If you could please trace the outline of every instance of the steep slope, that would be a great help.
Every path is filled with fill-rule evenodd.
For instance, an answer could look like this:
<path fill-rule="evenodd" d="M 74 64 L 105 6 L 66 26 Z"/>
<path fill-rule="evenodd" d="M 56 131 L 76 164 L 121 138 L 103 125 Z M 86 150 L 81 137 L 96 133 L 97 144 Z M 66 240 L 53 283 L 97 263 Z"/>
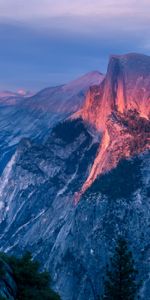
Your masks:
<path fill-rule="evenodd" d="M 73 204 L 70 200 L 76 190 L 80 189 L 88 173 L 96 152 L 98 145 L 79 119 L 71 122 L 67 122 L 57 125 L 53 130 L 51 136 L 44 145 L 38 145 L 33 143 L 27 139 L 22 140 L 18 148 L 6 168 L 1 178 L 0 201 L 0 208 L 1 234 L 3 249 L 16 248 L 17 242 L 20 243 L 20 235 L 26 233 L 30 241 L 31 235 L 25 231 L 33 231 L 32 225 L 35 224 L 35 231 L 32 237 L 34 240 L 35 236 L 37 223 L 35 222 L 39 219 L 49 217 L 45 225 L 51 227 L 51 222 L 56 222 L 54 226 L 61 228 L 61 223 L 64 223 L 65 217 L 68 218 L 68 209 L 71 209 Z M 55 221 L 53 218 L 53 204 L 55 207 Z M 64 215 L 65 216 L 61 216 L 61 211 Z M 63 213 L 63 207 L 65 208 Z"/>
<path fill-rule="evenodd" d="M 103 136 L 96 158 L 88 178 L 81 191 L 81 194 L 89 187 L 99 174 L 107 171 L 116 166 L 119 161 L 122 157 L 129 157 L 150 148 L 150 89 L 150 57 L 148 56 L 136 54 L 127 54 L 129 55 L 115 56 L 111 56 L 106 76 L 102 83 L 98 86 L 92 87 L 89 92 L 84 106 L 81 110 L 73 115 L 73 119 L 80 116 L 86 122 L 90 124 L 100 132 Z M 80 197 L 80 193 L 77 198 L 77 201 Z"/>
<path fill-rule="evenodd" d="M 73 112 L 80 108 L 83 103 L 86 93 L 90 85 L 94 84 L 98 84 L 102 81 L 104 76 L 100 73 L 95 71 L 87 74 L 80 78 L 76 79 L 76 80 L 65 85 L 52 88 L 48 88 L 40 92 L 36 95 L 30 98 L 22 97 L 12 94 L 10 97 L 10 93 L 5 92 L 5 96 L 9 97 L 2 97 L 0 101 L 0 125 L 1 129 L 0 138 L 0 176 L 10 158 L 14 152 L 21 138 L 31 138 L 36 141 L 40 142 L 47 137 L 50 130 L 56 122 L 62 120 Z"/>
<path fill-rule="evenodd" d="M 69 242 L 69 248 L 65 250 L 70 253 L 69 268 L 73 263 L 77 266 L 72 269 L 73 275 L 76 269 L 78 274 L 82 274 L 79 280 L 79 287 L 75 293 L 77 299 L 97 299 L 98 294 L 100 294 L 102 290 L 106 264 L 113 251 L 117 237 L 121 235 L 128 239 L 139 271 L 139 276 L 143 281 L 143 285 L 140 292 L 141 299 L 148 300 L 150 297 L 150 290 L 149 286 L 150 280 L 149 249 L 149 228 L 150 196 L 149 192 L 150 176 L 150 153 L 149 153 L 127 160 L 121 161 L 117 167 L 107 174 L 100 176 L 80 200 L 76 210 L 72 230 L 73 234 L 72 238 L 68 236 L 69 241 L 65 241 L 67 246 Z M 57 250 L 59 252 L 59 244 Z"/>
<path fill-rule="evenodd" d="M 80 199 L 80 194 L 84 193 L 89 186 L 93 183 L 97 176 L 106 172 L 117 166 L 117 165 L 122 158 L 128 158 L 132 157 L 137 154 L 143 153 L 146 150 L 150 149 L 150 120 L 140 117 L 136 111 L 129 110 L 124 113 L 113 112 L 108 118 L 106 123 L 106 127 L 94 162 L 89 175 L 81 190 L 79 194 Z"/>

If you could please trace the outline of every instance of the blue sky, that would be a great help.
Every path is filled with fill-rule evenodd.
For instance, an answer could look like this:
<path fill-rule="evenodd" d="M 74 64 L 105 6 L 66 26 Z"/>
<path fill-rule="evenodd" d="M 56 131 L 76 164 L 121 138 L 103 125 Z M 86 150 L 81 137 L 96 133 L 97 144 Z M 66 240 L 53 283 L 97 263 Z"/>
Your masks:
<path fill-rule="evenodd" d="M 34 91 L 49 86 L 61 84 L 92 70 L 106 71 L 108 60 L 111 54 L 118 54 L 130 52 L 150 53 L 150 20 L 149 16 L 150 8 L 150 0 L 57 0 L 0 0 L 0 90 L 14 90 L 22 88 L 29 89 Z"/>

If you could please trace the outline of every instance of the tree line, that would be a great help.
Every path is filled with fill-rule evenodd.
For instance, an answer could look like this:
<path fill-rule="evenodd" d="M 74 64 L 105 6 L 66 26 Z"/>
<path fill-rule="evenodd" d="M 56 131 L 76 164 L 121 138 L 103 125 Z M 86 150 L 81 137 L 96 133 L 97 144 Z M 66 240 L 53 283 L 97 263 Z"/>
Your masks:
<path fill-rule="evenodd" d="M 128 244 L 126 240 L 120 237 L 117 242 L 116 249 L 115 247 L 114 253 L 109 263 L 106 267 L 106 273 L 104 277 L 104 285 L 103 292 L 96 296 L 97 300 L 135 300 L 139 299 L 138 296 L 140 285 L 137 279 L 138 275 L 132 253 L 129 249 Z M 40 265 L 37 261 L 32 259 L 32 255 L 28 252 L 21 257 L 9 256 L 3 253 L 0 254 L 0 280 L 4 279 L 3 261 L 9 265 L 12 269 L 15 282 L 16 282 L 17 288 L 16 300 L 60 300 L 60 296 L 51 288 L 51 279 L 49 274 L 47 271 L 41 272 L 40 269 Z M 0 300 L 6 300 L 6 298 L 0 296 Z"/>

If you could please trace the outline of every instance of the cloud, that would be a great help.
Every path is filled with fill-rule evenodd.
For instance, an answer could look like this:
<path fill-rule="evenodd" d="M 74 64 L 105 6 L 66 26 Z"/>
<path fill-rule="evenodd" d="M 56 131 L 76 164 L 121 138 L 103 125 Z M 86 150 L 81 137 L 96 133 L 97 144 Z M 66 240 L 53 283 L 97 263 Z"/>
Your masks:
<path fill-rule="evenodd" d="M 137 36 L 142 30 L 148 32 L 150 25 L 150 17 L 149 19 L 150 4 L 150 0 L 82 0 L 17 0 L 0 0 L 0 18 L 1 22 L 19 22 L 23 24 L 27 27 L 33 28 L 40 32 L 43 30 L 45 34 L 53 30 L 59 29 L 60 31 L 78 33 L 79 35 L 98 34 L 101 29 L 107 34 L 108 31 L 114 33 L 122 30 L 122 33 L 127 32 L 134 31 Z"/>
<path fill-rule="evenodd" d="M 148 17 L 149 15 L 150 4 L 149 0 L 98 0 L 77 0 L 73 1 L 67 0 L 26 0 L 28 1 L 20 0 L 0 0 L 0 13 L 1 17 L 7 17 L 21 19 L 30 18 L 34 19 L 40 17 L 49 17 L 67 15 L 85 15 L 83 16 L 92 15 L 97 15 L 101 16 L 106 15 L 109 17 L 122 15 L 126 16 L 130 14 L 135 15 L 141 16 L 141 14 Z"/>
<path fill-rule="evenodd" d="M 47 85 L 53 85 L 64 82 L 77 76 L 94 69 L 99 69 L 101 72 L 106 70 L 109 55 L 117 53 L 120 54 L 128 52 L 138 52 L 149 53 L 150 37 L 150 17 L 149 19 L 150 4 L 149 0 L 73 0 L 0 0 L 0 67 L 1 71 L 0 76 L 0 81 L 2 85 L 8 85 L 16 87 L 23 86 L 36 89 L 39 89 Z"/>

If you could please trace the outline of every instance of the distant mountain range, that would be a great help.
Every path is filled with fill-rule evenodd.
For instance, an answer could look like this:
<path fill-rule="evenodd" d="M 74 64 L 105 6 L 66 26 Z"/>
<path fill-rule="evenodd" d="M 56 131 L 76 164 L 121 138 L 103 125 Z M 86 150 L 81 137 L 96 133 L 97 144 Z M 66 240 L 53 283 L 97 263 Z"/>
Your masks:
<path fill-rule="evenodd" d="M 10 150 L 11 143 L 14 143 L 13 152 L 7 161 L 0 182 L 0 240 L 1 250 L 18 254 L 27 249 L 33 252 L 33 255 L 41 261 L 42 265 L 51 271 L 54 288 L 60 293 L 63 300 L 96 300 L 103 290 L 103 278 L 106 266 L 113 251 L 119 234 L 129 241 L 139 273 L 139 277 L 143 283 L 140 292 L 141 300 L 150 300 L 150 275 L 149 255 L 150 247 L 149 243 L 150 229 L 150 57 L 137 54 L 129 54 L 119 56 L 111 56 L 106 76 L 95 72 L 65 86 L 46 89 L 18 105 L 16 114 L 20 116 L 18 125 L 4 125 L 5 116 L 2 123 L 4 129 L 2 140 L 6 141 L 0 150 L 4 153 Z M 12 123 L 16 119 L 11 106 L 10 113 Z"/>
<path fill-rule="evenodd" d="M 32 95 L 32 93 L 28 91 L 25 91 L 20 89 L 20 90 L 16 92 L 6 91 L 1 91 L 0 94 L 0 104 L 7 105 L 16 105 L 19 101 L 20 100 L 24 99 L 28 97 L 31 97 Z"/>

